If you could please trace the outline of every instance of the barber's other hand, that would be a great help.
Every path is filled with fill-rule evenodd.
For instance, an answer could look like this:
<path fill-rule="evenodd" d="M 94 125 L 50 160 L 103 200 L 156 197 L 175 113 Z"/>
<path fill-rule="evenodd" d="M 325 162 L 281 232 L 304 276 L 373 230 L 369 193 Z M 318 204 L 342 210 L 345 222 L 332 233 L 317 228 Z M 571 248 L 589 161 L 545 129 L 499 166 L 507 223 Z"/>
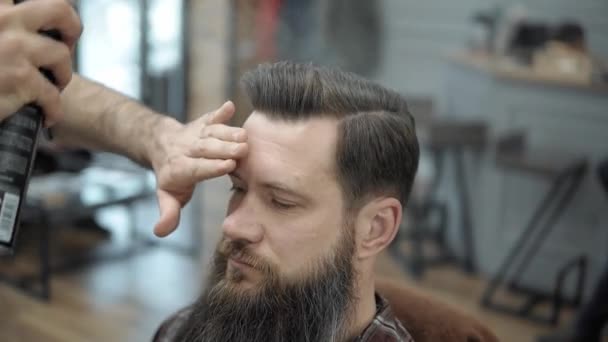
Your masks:
<path fill-rule="evenodd" d="M 235 109 L 233 103 L 228 101 L 217 110 L 206 114 L 185 126 L 173 120 L 157 125 L 156 143 L 152 144 L 149 153 L 152 165 L 156 175 L 157 183 L 157 195 L 160 212 L 160 218 L 154 229 L 156 235 L 162 237 L 166 236 L 175 230 L 179 222 L 181 208 L 191 199 L 195 187 L 197 183 L 208 179 L 221 176 L 231 172 L 235 169 L 237 160 L 245 156 L 248 150 L 246 133 L 243 128 L 233 127 L 224 124 L 232 117 Z"/>
<path fill-rule="evenodd" d="M 43 109 L 45 116 L 45 123 L 48 127 L 62 118 L 60 92 L 70 81 L 72 74 L 72 56 L 75 44 L 81 33 L 82 29 L 79 17 L 68 1 L 64 0 L 29 0 L 14 6 L 12 0 L 0 0 L 0 122 L 27 103 L 35 102 Z M 62 41 L 56 41 L 38 32 L 51 29 L 57 30 L 61 33 Z M 53 85 L 40 73 L 39 68 L 45 68 L 52 72 L 56 79 L 57 84 Z"/>

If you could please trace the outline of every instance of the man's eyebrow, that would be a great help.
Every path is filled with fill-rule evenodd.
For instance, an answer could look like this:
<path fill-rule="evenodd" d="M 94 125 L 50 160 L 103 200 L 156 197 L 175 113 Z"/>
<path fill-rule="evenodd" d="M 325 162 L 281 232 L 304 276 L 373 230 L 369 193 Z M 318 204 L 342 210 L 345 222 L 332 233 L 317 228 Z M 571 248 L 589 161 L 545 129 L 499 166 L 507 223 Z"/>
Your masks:
<path fill-rule="evenodd" d="M 274 181 L 267 181 L 265 182 L 261 182 L 261 186 L 265 188 L 282 192 L 307 201 L 311 199 L 309 196 L 293 188 L 282 182 Z M 239 175 L 237 171 L 235 171 L 228 174 L 229 176 L 241 181 L 244 179 Z"/>
<path fill-rule="evenodd" d="M 266 182 L 262 182 L 261 185 L 266 188 L 283 192 L 288 194 L 305 200 L 309 200 L 309 197 L 305 194 L 299 191 L 294 189 L 283 183 L 275 181 L 270 181 Z"/>

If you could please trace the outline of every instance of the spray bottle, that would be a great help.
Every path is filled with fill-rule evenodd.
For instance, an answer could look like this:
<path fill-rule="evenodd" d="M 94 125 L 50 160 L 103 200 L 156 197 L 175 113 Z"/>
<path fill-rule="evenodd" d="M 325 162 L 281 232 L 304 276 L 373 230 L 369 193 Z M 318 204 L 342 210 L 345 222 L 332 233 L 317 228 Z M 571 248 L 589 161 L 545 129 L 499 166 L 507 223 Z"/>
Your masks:
<path fill-rule="evenodd" d="M 23 206 L 29 180 L 33 169 L 39 135 L 42 129 L 44 116 L 41 108 L 34 102 L 23 107 L 0 123 L 0 248 L 8 249 L 10 253 L 14 252 L 18 230 L 21 211 Z M 60 33 L 55 30 L 39 32 L 56 40 L 62 39 Z M 39 69 L 50 82 L 55 83 L 55 79 L 51 72 L 44 69 Z M 24 0 L 15 0 L 16 5 Z"/>

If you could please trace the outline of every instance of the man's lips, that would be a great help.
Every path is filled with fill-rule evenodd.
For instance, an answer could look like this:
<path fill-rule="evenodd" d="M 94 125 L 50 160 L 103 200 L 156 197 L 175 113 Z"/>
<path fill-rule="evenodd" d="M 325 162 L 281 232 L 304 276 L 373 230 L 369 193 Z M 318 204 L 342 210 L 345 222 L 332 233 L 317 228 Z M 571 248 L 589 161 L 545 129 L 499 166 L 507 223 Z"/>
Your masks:
<path fill-rule="evenodd" d="M 251 267 L 253 266 L 237 256 L 233 256 L 229 258 L 230 263 L 234 264 L 233 265 L 233 266 L 242 267 Z"/>

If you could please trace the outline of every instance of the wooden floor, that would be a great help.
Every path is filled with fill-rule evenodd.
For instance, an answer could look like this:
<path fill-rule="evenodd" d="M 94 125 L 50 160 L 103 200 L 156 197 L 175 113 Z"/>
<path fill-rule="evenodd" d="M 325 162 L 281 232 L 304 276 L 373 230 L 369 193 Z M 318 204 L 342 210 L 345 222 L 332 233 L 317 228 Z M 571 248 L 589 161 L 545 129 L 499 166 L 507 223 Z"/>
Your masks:
<path fill-rule="evenodd" d="M 53 297 L 49 304 L 29 297 L 10 287 L 0 284 L 0 341 L 30 342 L 47 341 L 148 341 L 161 321 L 175 310 L 194 300 L 200 286 L 200 269 L 195 260 L 162 248 L 153 248 L 126 261 L 104 263 L 76 273 L 58 275 L 53 282 Z M 465 276 L 455 268 L 434 269 L 420 282 L 415 282 L 407 277 L 395 261 L 387 255 L 382 255 L 378 267 L 378 273 L 401 279 L 417 286 L 423 291 L 475 315 L 496 332 L 502 341 L 532 341 L 537 334 L 547 331 L 544 327 L 522 320 L 481 309 L 477 303 L 484 284 L 481 280 Z"/>
<path fill-rule="evenodd" d="M 79 341 L 149 341 L 160 322 L 175 310 L 191 302 L 198 292 L 200 281 L 199 268 L 193 259 L 162 249 L 152 249 L 127 261 L 115 262 L 98 265 L 87 270 L 68 275 L 58 275 L 52 283 L 53 298 L 48 304 L 29 297 L 5 285 L 0 285 L 0 341 L 22 342 L 58 341 L 64 342 Z"/>

